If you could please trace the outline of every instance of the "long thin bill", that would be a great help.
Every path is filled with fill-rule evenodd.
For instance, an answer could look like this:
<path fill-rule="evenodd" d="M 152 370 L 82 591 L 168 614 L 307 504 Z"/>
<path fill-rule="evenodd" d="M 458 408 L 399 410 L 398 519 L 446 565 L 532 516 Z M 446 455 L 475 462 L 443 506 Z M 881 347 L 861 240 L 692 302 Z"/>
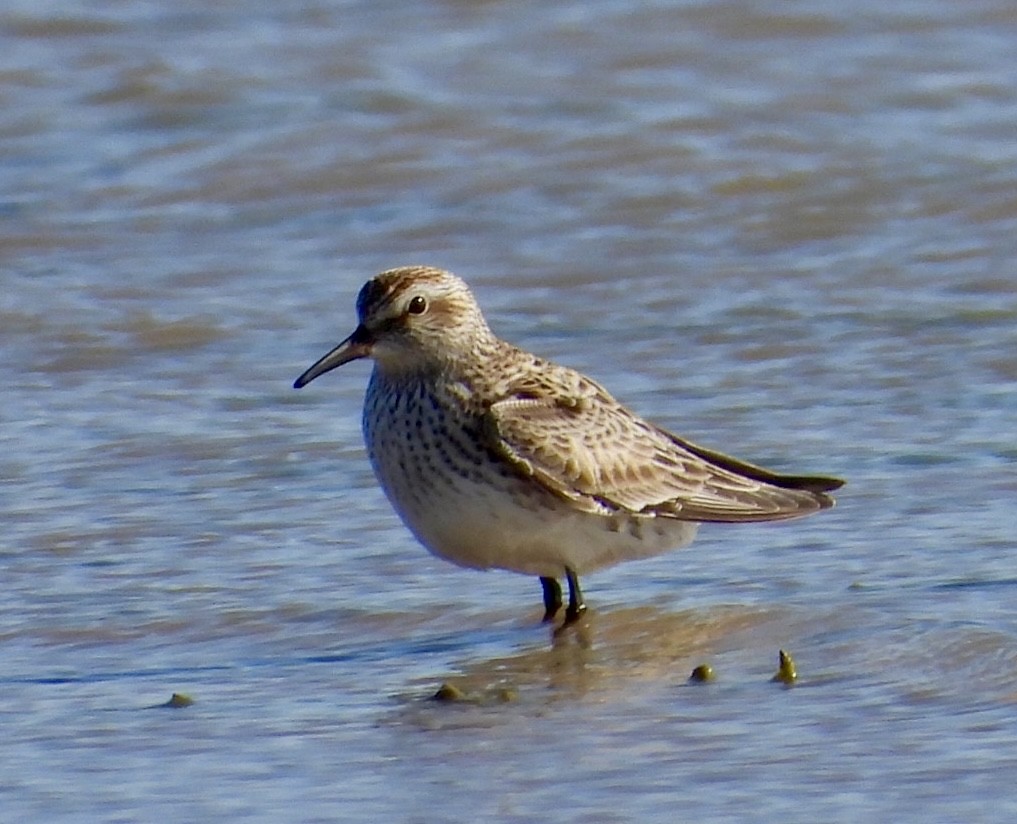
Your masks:
<path fill-rule="evenodd" d="M 297 378 L 294 384 L 294 388 L 301 388 L 316 378 L 348 362 L 370 356 L 372 347 L 370 336 L 363 326 L 359 326 L 352 334 L 316 362 Z"/>

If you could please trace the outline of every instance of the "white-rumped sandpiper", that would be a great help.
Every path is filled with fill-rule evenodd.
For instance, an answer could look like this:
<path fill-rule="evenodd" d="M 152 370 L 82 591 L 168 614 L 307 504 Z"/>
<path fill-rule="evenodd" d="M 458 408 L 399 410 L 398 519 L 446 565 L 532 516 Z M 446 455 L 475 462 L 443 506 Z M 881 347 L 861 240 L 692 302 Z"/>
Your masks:
<path fill-rule="evenodd" d="M 644 557 L 689 544 L 701 522 L 743 522 L 791 519 L 834 505 L 827 493 L 843 485 L 835 478 L 777 474 L 688 442 L 635 415 L 590 378 L 515 347 L 493 335 L 466 283 L 451 273 L 431 267 L 404 267 L 383 272 L 363 285 L 357 300 L 358 325 L 352 334 L 303 373 L 294 384 L 298 388 L 353 359 L 370 358 L 375 362 L 363 409 L 363 431 L 371 463 L 384 491 L 411 532 L 434 554 L 459 565 L 481 569 L 496 568 L 537 576 L 542 582 L 546 620 L 552 620 L 562 605 L 561 576 L 570 585 L 566 622 L 574 621 L 585 608 L 577 576 L 625 560 Z"/>

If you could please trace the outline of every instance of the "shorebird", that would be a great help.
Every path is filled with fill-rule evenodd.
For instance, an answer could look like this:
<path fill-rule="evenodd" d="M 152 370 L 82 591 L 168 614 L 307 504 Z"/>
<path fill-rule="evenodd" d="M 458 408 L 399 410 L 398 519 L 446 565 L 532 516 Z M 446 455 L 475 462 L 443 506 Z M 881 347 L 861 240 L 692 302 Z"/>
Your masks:
<path fill-rule="evenodd" d="M 384 271 L 363 285 L 356 302 L 359 323 L 353 332 L 295 380 L 295 389 L 350 361 L 369 357 L 375 363 L 365 397 L 362 424 L 368 455 L 381 486 L 404 523 L 432 554 L 462 566 L 480 569 L 496 568 L 540 577 L 546 621 L 552 621 L 563 605 L 560 578 L 565 577 L 570 592 L 564 622 L 573 622 L 586 610 L 578 576 L 625 560 L 650 556 L 691 543 L 700 523 L 772 521 L 800 517 L 835 505 L 828 493 L 844 484 L 836 478 L 778 474 L 687 441 L 637 416 L 588 376 L 536 356 L 498 338 L 490 329 L 470 289 L 461 278 L 438 268 L 411 266 Z"/>

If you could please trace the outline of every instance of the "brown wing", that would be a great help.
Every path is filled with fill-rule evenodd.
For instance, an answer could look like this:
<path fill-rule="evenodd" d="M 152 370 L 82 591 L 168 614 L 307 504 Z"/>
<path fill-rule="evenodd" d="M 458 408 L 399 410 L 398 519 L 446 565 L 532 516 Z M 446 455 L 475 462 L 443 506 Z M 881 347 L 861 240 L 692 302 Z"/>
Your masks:
<path fill-rule="evenodd" d="M 833 505 L 833 499 L 823 493 L 843 484 L 835 479 L 778 475 L 684 441 L 634 415 L 610 396 L 601 386 L 571 370 L 549 364 L 540 378 L 528 377 L 525 385 L 516 382 L 505 397 L 489 406 L 484 426 L 492 448 L 521 473 L 531 477 L 582 511 L 605 513 L 621 511 L 693 521 L 764 521 L 797 517 Z"/>

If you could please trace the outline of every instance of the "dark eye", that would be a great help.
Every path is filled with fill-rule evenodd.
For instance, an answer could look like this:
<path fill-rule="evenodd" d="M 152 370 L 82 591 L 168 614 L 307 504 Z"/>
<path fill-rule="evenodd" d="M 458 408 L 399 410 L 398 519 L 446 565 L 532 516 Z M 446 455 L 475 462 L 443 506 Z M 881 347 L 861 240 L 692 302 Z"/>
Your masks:
<path fill-rule="evenodd" d="M 423 314 L 427 308 L 427 301 L 423 296 L 417 295 L 411 299 L 407 307 L 407 313 L 416 315 Z"/>

